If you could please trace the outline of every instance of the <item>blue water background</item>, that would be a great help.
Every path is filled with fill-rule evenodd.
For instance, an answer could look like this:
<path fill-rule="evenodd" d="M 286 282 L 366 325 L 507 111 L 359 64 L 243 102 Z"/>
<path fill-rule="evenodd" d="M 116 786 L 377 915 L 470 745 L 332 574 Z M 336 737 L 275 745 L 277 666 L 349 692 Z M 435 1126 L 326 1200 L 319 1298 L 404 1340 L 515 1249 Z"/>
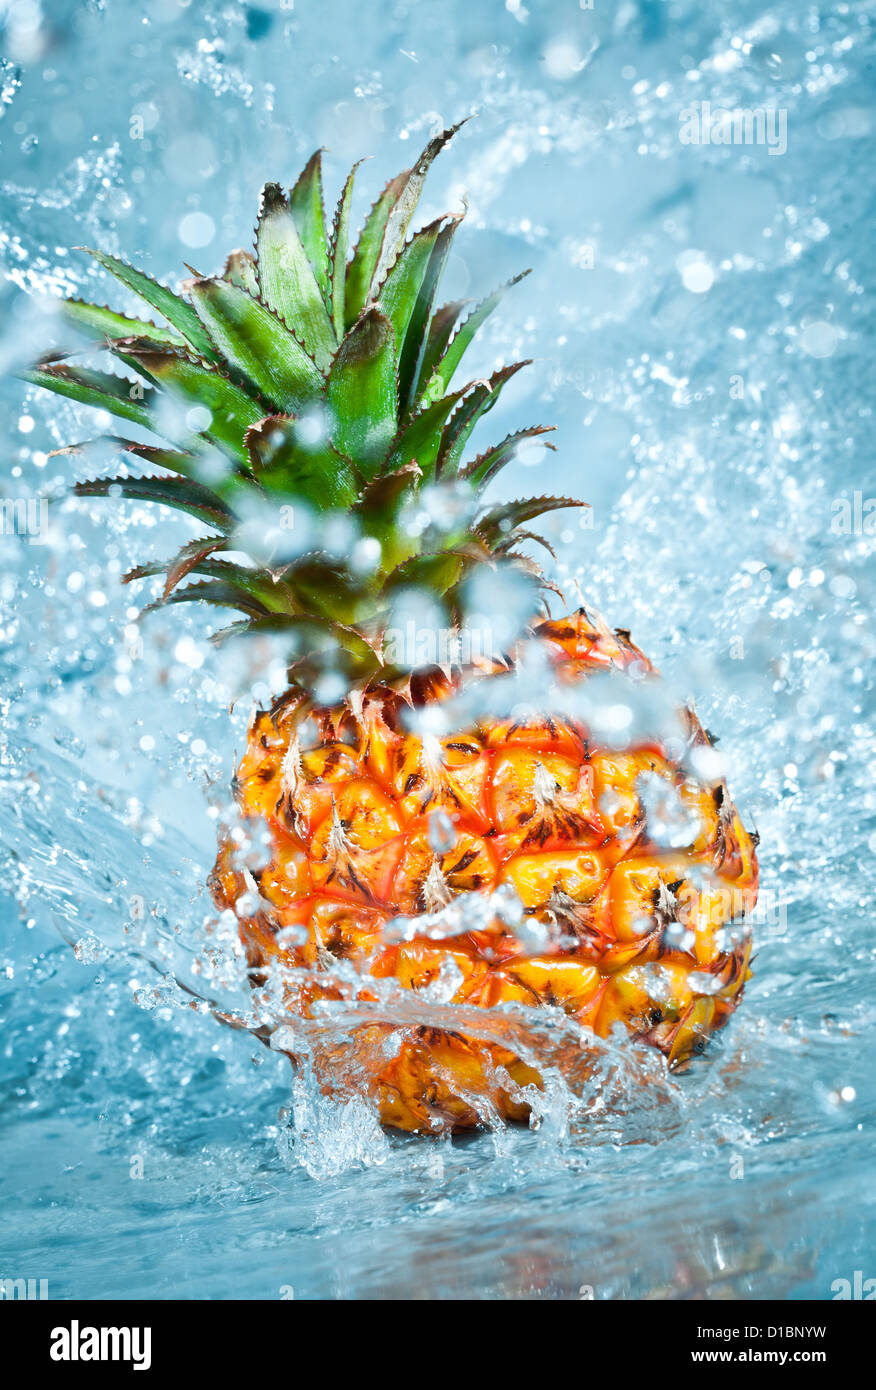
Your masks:
<path fill-rule="evenodd" d="M 88 412 L 6 381 L 0 497 L 51 496 L 47 544 L 0 536 L 0 1277 L 48 1278 L 51 1297 L 653 1297 L 830 1298 L 833 1280 L 876 1275 L 873 1165 L 874 1019 L 873 539 L 864 520 L 876 490 L 872 440 L 873 5 L 599 0 L 428 0 L 390 5 L 333 0 L 223 4 L 95 0 L 7 7 L 0 124 L 3 285 L 0 364 L 6 372 L 66 335 L 36 296 L 72 292 L 122 305 L 125 299 L 71 247 L 98 244 L 177 284 L 187 263 L 212 272 L 231 246 L 249 245 L 260 183 L 290 179 L 321 144 L 333 198 L 352 160 L 374 154 L 360 172 L 357 216 L 441 124 L 478 112 L 435 166 L 420 210 L 424 221 L 465 201 L 468 214 L 451 261 L 447 297 L 478 294 L 531 265 L 473 352 L 475 375 L 519 354 L 534 359 L 489 418 L 483 442 L 525 423 L 557 423 L 558 454 L 518 460 L 495 492 L 566 491 L 593 503 L 591 528 L 562 516 L 552 526 L 560 580 L 631 632 L 720 738 L 734 792 L 760 834 L 763 887 L 755 978 L 724 1039 L 693 1072 L 571 1134 L 556 1124 L 441 1144 L 377 1134 L 364 1119 L 299 1107 L 293 1138 L 289 1064 L 178 994 L 169 972 L 211 910 L 202 888 L 215 836 L 208 801 L 227 782 L 249 703 L 228 710 L 228 672 L 191 652 L 199 619 L 179 612 L 152 620 L 138 648 L 135 595 L 118 582 L 133 557 L 170 554 L 186 522 L 63 500 L 77 461 L 48 451 L 99 432 Z M 785 112 L 786 146 L 684 143 L 692 106 Z M 164 978 L 130 948 L 144 917 L 163 946 Z"/>

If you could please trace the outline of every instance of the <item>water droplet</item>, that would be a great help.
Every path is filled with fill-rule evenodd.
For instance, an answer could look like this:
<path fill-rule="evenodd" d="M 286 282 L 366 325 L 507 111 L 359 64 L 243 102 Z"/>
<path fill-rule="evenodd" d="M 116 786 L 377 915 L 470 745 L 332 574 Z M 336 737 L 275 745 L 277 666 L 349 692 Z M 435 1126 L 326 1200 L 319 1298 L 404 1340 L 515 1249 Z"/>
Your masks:
<path fill-rule="evenodd" d="M 456 831 L 452 821 L 447 813 L 442 810 L 436 810 L 430 814 L 428 831 L 429 843 L 436 854 L 444 854 L 453 849 L 457 839 Z"/>

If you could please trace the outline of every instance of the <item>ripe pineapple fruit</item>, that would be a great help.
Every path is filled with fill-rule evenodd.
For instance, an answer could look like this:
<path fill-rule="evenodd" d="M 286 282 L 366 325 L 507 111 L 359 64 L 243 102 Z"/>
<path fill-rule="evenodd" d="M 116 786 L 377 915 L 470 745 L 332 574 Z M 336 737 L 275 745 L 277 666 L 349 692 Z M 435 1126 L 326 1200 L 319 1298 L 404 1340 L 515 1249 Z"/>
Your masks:
<path fill-rule="evenodd" d="M 536 616 L 512 651 L 471 661 L 404 670 L 385 641 L 396 601 L 413 588 L 440 604 L 451 629 L 463 618 L 465 584 L 480 566 L 505 566 L 544 591 L 552 587 L 522 548 L 538 515 L 579 503 L 551 495 L 491 505 L 482 494 L 519 445 L 544 433 L 542 425 L 520 431 L 467 462 L 468 437 L 522 363 L 459 387 L 452 384 L 462 355 L 508 285 L 467 312 L 462 302 L 435 308 L 438 284 L 460 217 L 443 216 L 405 240 L 428 167 L 455 130 L 434 138 L 415 165 L 389 182 L 371 210 L 348 260 L 351 172 L 328 231 L 323 210 L 320 154 L 311 159 L 288 196 L 274 183 L 263 189 L 254 254 L 235 250 L 218 277 L 193 276 L 179 296 L 111 255 L 91 253 L 168 326 L 72 299 L 63 312 L 147 385 L 55 358 L 22 375 L 32 382 L 135 423 L 163 442 L 113 441 L 127 461 L 163 471 L 80 482 L 77 493 L 153 500 L 189 513 L 203 532 L 167 562 L 141 566 L 126 578 L 164 575 L 162 604 L 198 600 L 237 609 L 243 618 L 218 634 L 266 634 L 289 644 L 289 690 L 272 708 L 255 712 L 234 786 L 242 815 L 268 824 L 271 863 L 252 876 L 225 835 L 211 883 L 217 903 L 235 911 L 254 982 L 280 977 L 289 1019 L 312 1017 L 317 1001 L 344 995 L 339 963 L 360 973 L 360 999 L 378 999 L 387 979 L 422 999 L 465 1005 L 466 1016 L 504 1004 L 555 1007 L 603 1038 L 618 1024 L 681 1066 L 733 1012 L 748 974 L 748 935 L 734 930 L 757 899 L 756 849 L 722 783 L 697 772 L 710 740 L 688 710 L 682 748 L 657 737 L 621 748 L 600 741 L 574 711 L 573 692 L 594 675 L 610 672 L 634 687 L 657 676 L 632 641 L 581 610 L 558 619 Z M 349 1078 L 377 1104 L 383 1122 L 409 1131 L 469 1127 L 492 1115 L 526 1119 L 539 1075 L 505 1043 L 416 1021 L 406 1027 L 377 1019 L 356 1026 L 347 1045 L 326 1044 L 319 1058 L 327 1091 Z M 471 715 L 437 733 L 412 725 L 412 716 L 508 674 L 521 657 L 542 659 L 573 711 Z M 667 849 L 652 802 L 655 788 L 689 819 Z M 488 910 L 455 926 L 448 913 L 462 894 L 476 895 Z M 426 917 L 406 934 L 397 918 Z M 342 518 L 342 543 L 327 540 Z"/>

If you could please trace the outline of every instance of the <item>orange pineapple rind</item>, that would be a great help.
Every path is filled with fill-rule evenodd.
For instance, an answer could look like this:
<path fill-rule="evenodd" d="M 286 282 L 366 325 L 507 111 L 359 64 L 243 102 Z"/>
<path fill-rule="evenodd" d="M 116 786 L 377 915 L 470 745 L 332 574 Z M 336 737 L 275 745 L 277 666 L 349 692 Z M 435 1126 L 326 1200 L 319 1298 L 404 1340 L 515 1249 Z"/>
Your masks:
<path fill-rule="evenodd" d="M 417 996 L 451 971 L 452 991 L 444 1004 L 491 1009 L 499 1005 L 560 1008 L 586 1032 L 605 1038 L 618 1026 L 664 1053 L 673 1069 L 682 1067 L 731 1016 L 749 974 L 750 940 L 726 945 L 720 933 L 752 911 L 757 893 L 756 851 L 722 782 L 705 783 L 656 744 L 615 750 L 598 746 L 577 723 L 542 715 L 527 722 L 492 721 L 431 742 L 406 730 L 403 710 L 453 693 L 462 678 L 421 672 L 416 690 L 375 686 L 344 707 L 315 710 L 304 700 L 256 715 L 235 781 L 242 814 L 264 817 L 270 827 L 272 862 L 256 876 L 264 910 L 240 920 L 241 935 L 256 981 L 264 981 L 273 964 L 289 971 L 284 1008 L 307 1017 L 319 998 L 341 998 L 332 970 L 342 961 L 359 973 L 362 998 L 374 998 L 366 981 L 388 981 Z M 384 1124 L 408 1130 L 465 1129 L 495 1116 L 518 1121 L 527 1117 L 526 1087 L 540 1087 L 538 1072 L 505 1047 L 444 1028 L 371 1024 L 358 1026 L 337 1057 L 354 1055 Z M 654 679 L 653 668 L 623 633 L 610 633 L 583 611 L 535 626 L 532 639 L 545 647 L 560 681 L 572 683 L 611 667 Z M 522 906 L 526 932 L 495 918 L 484 930 L 397 940 L 386 929 L 393 918 L 439 913 L 461 894 L 489 894 L 510 883 Z M 654 839 L 641 792 L 642 777 L 663 778 L 692 817 L 690 844 L 669 849 Z M 226 842 L 212 879 L 217 903 L 233 907 L 247 885 Z M 691 743 L 708 742 L 694 714 L 686 712 Z M 532 949 L 531 930 L 539 924 L 546 932 L 544 949 Z M 285 944 L 283 927 L 303 929 L 301 943 Z M 302 748 L 304 720 L 320 741 Z M 381 1048 L 395 1030 L 393 1054 L 381 1061 Z M 433 834 L 434 815 L 441 816 L 444 842 Z"/>

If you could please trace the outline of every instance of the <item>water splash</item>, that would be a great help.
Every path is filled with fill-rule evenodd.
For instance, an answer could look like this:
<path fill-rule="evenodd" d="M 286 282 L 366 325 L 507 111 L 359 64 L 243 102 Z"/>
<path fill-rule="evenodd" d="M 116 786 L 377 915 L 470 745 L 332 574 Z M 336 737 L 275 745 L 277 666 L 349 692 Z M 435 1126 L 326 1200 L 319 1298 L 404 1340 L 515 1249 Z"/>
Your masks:
<path fill-rule="evenodd" d="M 434 187 L 435 213 L 467 196 L 471 233 L 453 268 L 456 294 L 534 263 L 536 271 L 485 338 L 479 371 L 523 354 L 539 363 L 498 412 L 559 420 L 561 452 L 508 470 L 508 493 L 528 489 L 536 466 L 594 503 L 590 525 L 556 519 L 557 574 L 632 633 L 719 735 L 730 782 L 762 834 L 763 920 L 755 922 L 759 956 L 744 1004 L 707 1064 L 670 1079 L 654 1057 L 606 1043 L 596 1088 L 557 1061 L 534 1128 L 451 1142 L 385 1137 L 354 1104 L 325 1100 L 259 1041 L 231 923 L 219 923 L 203 891 L 236 743 L 241 745 L 253 674 L 206 652 L 197 621 L 175 613 L 141 626 L 121 572 L 189 537 L 184 522 L 61 499 L 71 464 L 49 451 L 95 432 L 87 413 L 10 384 L 6 496 L 50 495 L 50 544 L 0 535 L 0 791 L 5 889 L 0 967 L 7 1122 L 2 1181 L 11 1254 L 53 1277 L 52 1296 L 129 1292 L 199 1296 L 481 1292 L 517 1296 L 824 1296 L 832 1278 L 862 1266 L 872 1247 L 872 920 L 869 875 L 876 825 L 872 779 L 873 541 L 864 509 L 871 496 L 866 210 L 860 174 L 873 128 L 866 85 L 871 15 L 744 2 L 733 6 L 598 8 L 591 12 L 509 5 L 496 31 L 476 7 L 452 6 L 437 35 L 428 13 L 393 14 L 364 41 L 338 2 L 332 24 L 265 3 L 266 33 L 251 34 L 242 8 L 204 15 L 154 4 L 134 42 L 124 5 L 82 6 L 2 69 L 3 130 L 15 134 L 3 202 L 7 366 L 57 343 L 58 326 L 23 291 L 104 296 L 71 244 L 145 250 L 157 275 L 182 277 L 182 214 L 203 213 L 216 235 L 195 253 L 208 264 L 218 244 L 249 244 L 252 196 L 265 174 L 297 168 L 314 143 L 332 144 L 338 168 L 373 146 L 388 170 L 434 120 L 458 116 L 462 86 L 482 113 Z M 679 116 L 695 100 L 727 108 L 764 104 L 788 111 L 788 150 L 679 143 Z M 222 156 L 182 182 L 176 141 L 207 132 Z M 119 1269 L 118 1250 L 135 1233 L 143 1271 Z M 267 699 L 272 677 L 261 654 L 256 700 Z M 290 52 L 313 55 L 288 83 Z M 57 124 L 62 83 L 78 93 Z M 128 123 L 149 102 L 142 140 Z M 563 1045 L 544 1020 L 550 1056 Z"/>

